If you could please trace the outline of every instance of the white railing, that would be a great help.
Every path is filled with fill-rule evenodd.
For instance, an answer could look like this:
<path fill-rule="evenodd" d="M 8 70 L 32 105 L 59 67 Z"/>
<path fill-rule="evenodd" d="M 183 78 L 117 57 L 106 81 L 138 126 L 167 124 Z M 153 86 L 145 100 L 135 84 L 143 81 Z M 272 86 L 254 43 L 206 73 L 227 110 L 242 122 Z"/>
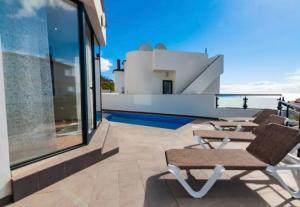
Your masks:
<path fill-rule="evenodd" d="M 216 108 L 240 108 L 244 109 L 255 108 L 259 109 L 264 108 L 277 109 L 278 105 L 278 101 L 282 98 L 282 94 L 217 94 L 215 95 L 216 99 Z"/>

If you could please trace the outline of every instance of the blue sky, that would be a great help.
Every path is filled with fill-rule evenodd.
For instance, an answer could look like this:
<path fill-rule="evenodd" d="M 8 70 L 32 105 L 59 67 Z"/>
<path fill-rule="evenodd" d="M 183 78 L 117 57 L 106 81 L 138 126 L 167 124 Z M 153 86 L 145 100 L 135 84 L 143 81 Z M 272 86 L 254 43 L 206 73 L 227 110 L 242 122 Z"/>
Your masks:
<path fill-rule="evenodd" d="M 242 89 L 248 91 L 265 89 L 261 92 L 300 92 L 300 17 L 299 12 L 300 0 L 184 0 L 154 0 L 150 1 L 130 0 L 106 0 L 105 6 L 108 24 L 107 29 L 107 46 L 102 48 L 102 56 L 106 60 L 105 64 L 110 70 L 102 73 L 106 76 L 113 77 L 111 72 L 115 65 L 115 59 L 120 58 L 125 58 L 126 52 L 137 49 L 140 44 L 146 42 L 154 45 L 159 42 L 163 43 L 171 50 L 202 52 L 207 48 L 209 55 L 224 54 L 225 58 L 225 71 L 221 79 L 222 90 L 229 92 L 237 92 L 234 88 L 247 87 Z"/>

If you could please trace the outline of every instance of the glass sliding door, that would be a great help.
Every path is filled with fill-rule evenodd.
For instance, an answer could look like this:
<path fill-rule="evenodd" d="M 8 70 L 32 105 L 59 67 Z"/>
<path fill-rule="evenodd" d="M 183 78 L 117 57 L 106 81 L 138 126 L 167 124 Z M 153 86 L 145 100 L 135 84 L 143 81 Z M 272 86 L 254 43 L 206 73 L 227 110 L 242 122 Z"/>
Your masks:
<path fill-rule="evenodd" d="M 85 18 L 85 24 L 84 29 L 85 31 L 84 35 L 85 45 L 85 54 L 87 81 L 86 79 L 87 87 L 87 104 L 88 128 L 88 132 L 89 134 L 93 131 L 95 127 L 95 123 L 94 114 L 95 113 L 94 106 L 94 81 L 93 60 L 93 55 L 92 32 L 89 24 Z"/>
<path fill-rule="evenodd" d="M 0 1 L 0 17 L 1 21 L 0 28 L 0 51 L 2 59 L 0 67 L 0 72 L 4 73 L 7 118 L 10 154 L 11 165 L 15 165 L 64 149 L 83 143 L 82 133 L 81 100 L 81 84 L 80 67 L 78 6 L 73 1 L 65 0 L 48 0 L 42 1 L 36 6 L 30 7 L 21 0 Z M 93 86 L 89 79 L 89 90 Z M 91 47 L 89 42 L 86 47 Z M 91 57 L 91 52 L 87 53 Z M 92 120 L 94 116 L 89 116 Z"/>
<path fill-rule="evenodd" d="M 52 81 L 55 125 L 56 127 L 57 145 L 59 149 L 66 148 L 72 146 L 77 145 L 82 143 L 81 102 L 81 84 L 79 54 L 79 31 L 78 12 L 77 8 L 73 9 L 73 13 L 70 12 L 71 10 L 70 6 L 75 4 L 70 2 L 63 4 L 64 1 L 58 0 L 54 0 L 58 2 L 59 7 L 49 7 L 47 11 L 48 40 L 49 48 L 50 64 Z M 60 7 L 64 8 L 68 12 L 63 12 Z"/>
<path fill-rule="evenodd" d="M 96 118 L 97 126 L 102 120 L 102 114 L 101 89 L 101 68 L 100 49 L 100 45 L 97 40 L 95 36 L 94 39 L 94 52 L 95 78 L 95 83 L 96 91 L 95 89 L 96 107 Z"/>

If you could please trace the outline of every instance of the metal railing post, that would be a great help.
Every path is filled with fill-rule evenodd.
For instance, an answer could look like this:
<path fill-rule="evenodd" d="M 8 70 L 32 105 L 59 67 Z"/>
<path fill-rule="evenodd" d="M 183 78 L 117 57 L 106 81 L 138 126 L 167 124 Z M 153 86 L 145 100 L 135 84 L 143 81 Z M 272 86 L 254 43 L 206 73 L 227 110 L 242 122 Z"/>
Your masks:
<path fill-rule="evenodd" d="M 298 128 L 300 131 L 300 111 L 298 114 L 298 126 L 299 124 Z M 298 149 L 297 154 L 298 157 L 300 157 L 300 149 Z"/>
<path fill-rule="evenodd" d="M 244 103 L 243 101 L 243 108 L 246 109 L 248 108 L 247 102 L 248 100 L 249 99 L 245 96 L 243 99 Z"/>
<path fill-rule="evenodd" d="M 219 106 L 219 98 L 220 97 L 216 96 L 216 108 L 220 107 Z"/>
<path fill-rule="evenodd" d="M 300 111 L 298 114 L 298 124 L 299 124 L 298 128 L 300 131 Z"/>
<path fill-rule="evenodd" d="M 298 128 L 300 131 L 300 111 L 298 114 L 298 124 L 299 124 Z M 297 155 L 300 159 L 300 149 L 298 149 L 297 154 Z"/>
<path fill-rule="evenodd" d="M 277 108 L 279 112 L 279 116 L 282 116 L 282 109 L 281 96 L 278 100 L 278 107 Z"/>

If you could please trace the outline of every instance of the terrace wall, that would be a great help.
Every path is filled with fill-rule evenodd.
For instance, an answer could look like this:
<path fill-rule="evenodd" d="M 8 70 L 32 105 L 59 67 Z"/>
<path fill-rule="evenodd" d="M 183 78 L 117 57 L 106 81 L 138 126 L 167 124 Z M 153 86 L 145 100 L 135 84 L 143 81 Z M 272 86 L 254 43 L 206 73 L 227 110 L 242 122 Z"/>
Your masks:
<path fill-rule="evenodd" d="M 185 95 L 181 94 L 175 95 L 138 95 L 116 94 L 102 94 L 102 101 L 103 109 L 109 110 L 132 111 L 138 112 L 159 113 L 163 114 L 184 115 L 189 116 L 210 117 L 215 118 L 223 116 L 250 116 L 257 112 L 257 109 L 251 109 L 243 110 L 245 109 L 222 108 L 216 108 L 215 96 L 210 94 L 198 95 Z"/>

